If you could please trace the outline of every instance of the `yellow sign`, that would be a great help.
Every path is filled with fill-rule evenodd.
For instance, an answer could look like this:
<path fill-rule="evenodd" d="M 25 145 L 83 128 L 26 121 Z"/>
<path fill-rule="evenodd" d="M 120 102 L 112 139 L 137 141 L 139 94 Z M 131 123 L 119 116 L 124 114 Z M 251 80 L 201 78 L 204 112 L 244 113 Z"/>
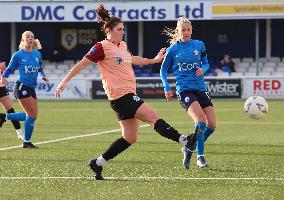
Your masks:
<path fill-rule="evenodd" d="M 284 16 L 284 3 L 282 4 L 256 4 L 228 5 L 213 5 L 212 8 L 212 14 L 215 15 L 237 15 L 250 14 L 248 15 L 255 14 L 283 14 Z"/>

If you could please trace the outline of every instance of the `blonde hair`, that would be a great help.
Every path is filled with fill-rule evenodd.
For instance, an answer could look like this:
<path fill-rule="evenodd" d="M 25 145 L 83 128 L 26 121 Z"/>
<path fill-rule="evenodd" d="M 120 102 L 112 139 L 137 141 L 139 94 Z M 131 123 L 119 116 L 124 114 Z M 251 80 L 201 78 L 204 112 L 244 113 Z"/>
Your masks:
<path fill-rule="evenodd" d="M 40 41 L 38 39 L 34 39 L 33 45 L 32 48 L 37 50 L 42 49 L 42 47 Z M 23 39 L 26 33 L 27 35 L 27 32 L 29 32 L 33 33 L 30 31 L 26 31 L 22 34 L 22 38 L 18 48 L 20 49 L 24 49 L 25 45 L 25 43 Z"/>
<path fill-rule="evenodd" d="M 174 29 L 166 27 L 164 28 L 163 33 L 167 35 L 169 38 L 168 42 L 171 44 L 173 44 L 179 41 L 180 40 L 180 36 L 178 32 L 178 28 L 179 26 L 180 28 L 183 23 L 187 23 L 191 25 L 192 26 L 190 21 L 187 19 L 183 17 L 179 17 L 178 19 L 176 28 Z"/>

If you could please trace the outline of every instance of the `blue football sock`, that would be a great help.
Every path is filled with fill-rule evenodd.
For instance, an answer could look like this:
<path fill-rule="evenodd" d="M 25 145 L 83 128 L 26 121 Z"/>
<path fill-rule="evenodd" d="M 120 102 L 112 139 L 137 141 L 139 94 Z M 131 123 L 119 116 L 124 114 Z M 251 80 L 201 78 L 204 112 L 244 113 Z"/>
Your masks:
<path fill-rule="evenodd" d="M 208 127 L 207 126 L 204 132 L 204 143 L 206 141 L 215 130 L 216 129 L 212 129 Z"/>
<path fill-rule="evenodd" d="M 17 112 L 15 113 L 7 113 L 7 117 L 6 115 L 7 120 L 12 120 L 21 121 L 25 121 L 26 119 L 26 113 L 24 112 Z"/>
<path fill-rule="evenodd" d="M 24 140 L 25 142 L 29 142 L 31 138 L 34 127 L 34 124 L 36 119 L 31 117 L 27 116 L 25 121 L 24 124 Z"/>
<path fill-rule="evenodd" d="M 196 148 L 196 152 L 197 156 L 200 155 L 204 155 L 204 131 L 206 128 L 206 123 L 204 122 L 196 122 L 195 125 L 196 128 L 198 125 L 201 130 L 201 132 L 198 137 Z"/>

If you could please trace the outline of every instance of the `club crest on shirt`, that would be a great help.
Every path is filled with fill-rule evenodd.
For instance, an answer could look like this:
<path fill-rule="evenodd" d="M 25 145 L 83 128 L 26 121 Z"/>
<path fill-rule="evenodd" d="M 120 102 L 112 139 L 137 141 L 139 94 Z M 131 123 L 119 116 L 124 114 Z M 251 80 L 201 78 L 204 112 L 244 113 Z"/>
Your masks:
<path fill-rule="evenodd" d="M 39 64 L 39 58 L 36 57 L 35 59 L 37 63 L 38 62 Z"/>
<path fill-rule="evenodd" d="M 194 55 L 197 56 L 198 54 L 198 50 L 194 50 Z"/>

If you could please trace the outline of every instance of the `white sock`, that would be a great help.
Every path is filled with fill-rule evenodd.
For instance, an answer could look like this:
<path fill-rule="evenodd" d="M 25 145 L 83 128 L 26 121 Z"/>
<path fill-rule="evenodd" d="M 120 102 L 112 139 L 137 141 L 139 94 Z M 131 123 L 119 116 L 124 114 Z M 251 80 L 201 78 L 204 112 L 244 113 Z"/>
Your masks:
<path fill-rule="evenodd" d="M 187 136 L 185 135 L 181 135 L 179 139 L 179 143 L 183 145 L 186 145 L 188 143 Z"/>
<path fill-rule="evenodd" d="M 17 129 L 16 131 L 18 135 L 23 135 L 22 130 L 21 129 Z"/>
<path fill-rule="evenodd" d="M 101 156 L 97 158 L 96 163 L 98 166 L 104 166 L 106 162 L 106 161 L 102 156 L 101 154 Z"/>

